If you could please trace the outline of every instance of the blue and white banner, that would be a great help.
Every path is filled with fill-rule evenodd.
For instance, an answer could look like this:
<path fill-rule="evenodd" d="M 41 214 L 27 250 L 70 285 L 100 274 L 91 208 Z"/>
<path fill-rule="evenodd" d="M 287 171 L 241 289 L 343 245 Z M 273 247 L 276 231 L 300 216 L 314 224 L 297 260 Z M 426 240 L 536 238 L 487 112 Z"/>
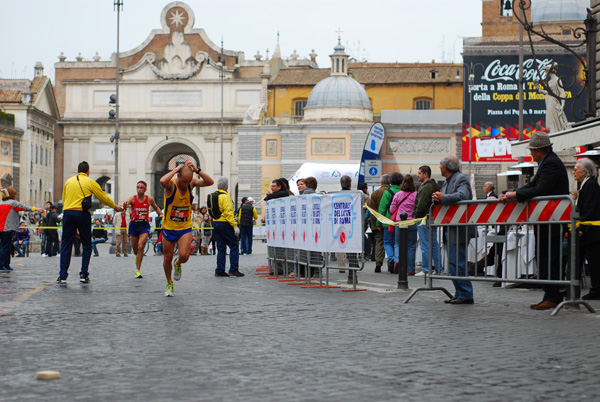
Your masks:
<path fill-rule="evenodd" d="M 283 198 L 272 200 L 266 203 L 265 221 L 267 233 L 267 242 L 269 246 L 301 249 L 309 251 L 330 252 L 362 252 L 363 245 L 362 210 L 362 197 L 360 191 L 343 191 L 329 194 L 314 194 Z"/>
<path fill-rule="evenodd" d="M 376 160 L 378 157 L 382 147 L 385 136 L 385 129 L 382 123 L 375 123 L 371 128 L 367 136 L 362 154 L 358 180 L 357 185 L 365 181 L 365 160 Z"/>

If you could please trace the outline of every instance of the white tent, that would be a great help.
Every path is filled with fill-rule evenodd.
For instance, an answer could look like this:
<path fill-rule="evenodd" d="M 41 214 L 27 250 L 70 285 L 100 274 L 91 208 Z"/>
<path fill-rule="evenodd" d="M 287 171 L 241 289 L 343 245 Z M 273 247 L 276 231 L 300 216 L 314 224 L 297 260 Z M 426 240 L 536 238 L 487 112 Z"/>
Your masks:
<path fill-rule="evenodd" d="M 308 177 L 315 177 L 318 183 L 317 192 L 341 191 L 340 182 L 340 178 L 344 175 L 349 175 L 352 179 L 352 188 L 356 189 L 360 165 L 359 163 L 352 164 L 330 163 L 304 163 L 289 180 L 290 189 L 294 194 L 298 194 L 296 180 Z"/>

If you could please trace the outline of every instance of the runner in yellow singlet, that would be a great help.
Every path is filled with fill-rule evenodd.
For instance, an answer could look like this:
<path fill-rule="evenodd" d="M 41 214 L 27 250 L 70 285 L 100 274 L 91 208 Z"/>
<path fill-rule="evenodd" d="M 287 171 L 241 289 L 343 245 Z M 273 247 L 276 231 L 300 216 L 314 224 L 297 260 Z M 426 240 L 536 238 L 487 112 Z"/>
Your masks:
<path fill-rule="evenodd" d="M 167 282 L 165 296 L 169 297 L 173 296 L 172 266 L 174 266 L 174 271 L 173 279 L 177 280 L 181 279 L 181 265 L 188 261 L 191 249 L 192 214 L 191 207 L 193 200 L 192 191 L 194 187 L 204 187 L 213 185 L 214 181 L 211 177 L 194 166 L 192 162 L 186 160 L 186 164 L 179 165 L 160 179 L 160 183 L 164 190 L 164 203 L 162 224 L 163 250 L 164 255 L 163 266 Z M 175 243 L 179 249 L 179 257 L 173 261 Z M 200 178 L 194 178 L 194 173 L 198 174 Z"/>

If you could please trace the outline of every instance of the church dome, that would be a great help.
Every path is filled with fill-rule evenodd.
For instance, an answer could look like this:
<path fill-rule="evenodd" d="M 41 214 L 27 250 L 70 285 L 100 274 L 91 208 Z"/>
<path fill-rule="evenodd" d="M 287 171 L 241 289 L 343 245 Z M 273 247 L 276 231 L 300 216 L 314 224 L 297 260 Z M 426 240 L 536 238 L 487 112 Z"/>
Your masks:
<path fill-rule="evenodd" d="M 566 21 L 583 21 L 587 16 L 586 7 L 590 7 L 590 3 L 589 0 L 537 0 L 532 2 L 531 21 L 535 23 Z"/>
<path fill-rule="evenodd" d="M 330 55 L 331 61 L 330 76 L 318 82 L 309 95 L 304 111 L 304 121 L 352 120 L 363 121 L 372 121 L 373 117 L 371 104 L 366 91 L 361 84 L 348 75 L 348 56 L 344 51 L 340 37 L 338 37 L 338 43 L 334 48 L 334 53 Z"/>
<path fill-rule="evenodd" d="M 362 85 L 352 78 L 345 75 L 332 75 L 322 80 L 313 88 L 307 101 L 306 108 L 313 107 L 340 107 L 338 106 L 354 107 L 371 108 L 370 101 L 366 92 Z"/>

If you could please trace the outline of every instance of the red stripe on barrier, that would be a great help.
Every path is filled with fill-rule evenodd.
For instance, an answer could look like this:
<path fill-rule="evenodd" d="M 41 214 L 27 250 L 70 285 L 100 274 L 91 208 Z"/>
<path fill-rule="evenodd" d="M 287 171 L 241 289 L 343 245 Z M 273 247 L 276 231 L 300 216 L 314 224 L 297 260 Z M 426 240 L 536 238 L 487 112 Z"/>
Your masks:
<path fill-rule="evenodd" d="M 459 222 L 460 223 L 467 223 L 467 218 L 466 220 L 467 214 L 467 208 L 465 208 L 465 210 L 462 216 L 460 217 Z"/>
<path fill-rule="evenodd" d="M 521 212 L 516 221 L 517 222 L 526 222 L 528 221 L 527 216 L 527 208 L 523 208 L 522 212 Z"/>
<path fill-rule="evenodd" d="M 490 217 L 497 208 L 499 204 L 490 204 L 485 206 L 481 214 L 477 220 L 477 223 L 488 223 L 488 221 Z"/>
<path fill-rule="evenodd" d="M 458 205 L 451 205 L 453 206 L 449 206 L 445 214 L 440 223 L 443 224 L 451 223 L 453 218 L 456 213 L 458 209 Z"/>
<path fill-rule="evenodd" d="M 561 215 L 560 220 L 563 221 L 570 221 L 571 219 L 572 206 L 573 205 L 569 204 L 564 213 Z"/>
<path fill-rule="evenodd" d="M 532 201 L 527 203 L 527 207 L 525 208 L 528 212 L 527 216 L 525 219 L 525 221 L 529 220 L 533 212 L 536 208 L 538 204 L 538 202 L 536 201 Z"/>
<path fill-rule="evenodd" d="M 553 214 L 556 209 L 560 203 L 560 201 L 551 200 L 546 202 L 547 203 L 543 208 L 538 219 L 538 221 L 542 222 L 546 222 L 549 221 Z"/>
<path fill-rule="evenodd" d="M 441 206 L 434 206 L 432 214 L 433 214 L 433 221 L 435 222 L 436 219 L 438 215 L 441 210 Z"/>
<path fill-rule="evenodd" d="M 516 207 L 518 203 L 505 203 L 500 214 L 494 223 L 501 223 L 506 222 Z"/>

